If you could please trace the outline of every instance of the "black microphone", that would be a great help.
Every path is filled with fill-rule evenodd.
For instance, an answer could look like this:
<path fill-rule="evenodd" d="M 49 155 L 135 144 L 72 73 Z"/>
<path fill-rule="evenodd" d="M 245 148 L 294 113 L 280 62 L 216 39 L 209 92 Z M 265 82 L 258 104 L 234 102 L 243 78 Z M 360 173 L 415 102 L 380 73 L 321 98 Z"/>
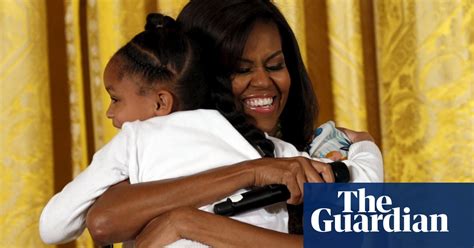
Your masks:
<path fill-rule="evenodd" d="M 230 197 L 225 201 L 214 205 L 214 213 L 219 215 L 232 216 L 244 212 L 260 208 L 280 202 L 288 200 L 290 197 L 290 193 L 285 185 L 277 184 L 272 184 L 266 186 L 257 188 L 236 196 Z M 335 183 L 342 183 L 349 182 L 350 178 L 350 174 L 348 168 L 343 162 L 338 161 L 330 163 L 335 179 Z"/>
<path fill-rule="evenodd" d="M 263 207 L 276 203 L 288 200 L 290 197 L 290 193 L 285 185 L 277 184 L 271 184 L 251 190 L 240 195 L 229 198 L 225 201 L 214 205 L 214 213 L 219 215 L 232 216 L 244 212 Z"/>
<path fill-rule="evenodd" d="M 350 181 L 350 173 L 348 168 L 346 164 L 340 161 L 329 163 L 329 166 L 330 164 L 335 178 L 335 182 L 338 183 L 346 183 Z"/>

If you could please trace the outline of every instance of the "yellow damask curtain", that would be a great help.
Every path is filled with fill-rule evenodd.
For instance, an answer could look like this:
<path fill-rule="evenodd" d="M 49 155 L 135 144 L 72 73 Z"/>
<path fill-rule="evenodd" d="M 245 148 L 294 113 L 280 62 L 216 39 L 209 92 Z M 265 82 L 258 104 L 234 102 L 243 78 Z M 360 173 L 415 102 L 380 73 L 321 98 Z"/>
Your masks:
<path fill-rule="evenodd" d="M 296 34 L 320 103 L 319 123 L 334 119 L 338 125 L 357 130 L 369 130 L 383 150 L 386 180 L 394 182 L 437 182 L 474 181 L 474 101 L 473 96 L 474 74 L 474 2 L 469 0 L 273 0 L 285 15 Z M 116 131 L 104 116 L 109 100 L 102 86 L 102 74 L 106 62 L 117 49 L 143 28 L 144 18 L 148 12 L 160 11 L 175 17 L 187 0 L 2 0 L 0 4 L 0 169 L 0 247 L 48 247 L 39 240 L 37 225 L 40 212 L 50 197 L 87 166 L 93 153 L 112 137 Z M 86 232 L 78 241 L 60 247 L 93 247 Z"/>

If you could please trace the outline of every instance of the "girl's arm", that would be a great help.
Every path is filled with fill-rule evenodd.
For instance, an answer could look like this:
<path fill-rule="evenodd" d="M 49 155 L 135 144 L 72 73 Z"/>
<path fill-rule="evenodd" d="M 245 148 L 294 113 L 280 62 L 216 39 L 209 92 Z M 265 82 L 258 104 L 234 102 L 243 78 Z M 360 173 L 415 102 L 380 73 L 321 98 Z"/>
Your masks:
<path fill-rule="evenodd" d="M 383 160 L 381 151 L 373 141 L 372 136 L 366 132 L 357 132 L 343 128 L 339 128 L 345 133 L 353 143 L 349 148 L 348 159 L 343 161 L 348 166 L 351 176 L 351 182 L 383 182 L 384 178 L 383 171 Z"/>
<path fill-rule="evenodd" d="M 120 182 L 128 178 L 127 155 L 125 151 L 127 142 L 129 135 L 125 132 L 120 132 L 115 138 L 95 154 L 92 163 L 72 181 L 65 186 L 62 191 L 53 196 L 42 211 L 39 222 L 39 228 L 41 239 L 48 244 L 55 244 L 68 242 L 78 237 L 85 230 L 85 216 L 89 208 L 99 196 L 111 186 Z"/>
<path fill-rule="evenodd" d="M 85 214 L 90 206 L 94 203 L 95 199 L 103 193 L 109 187 L 129 177 L 120 171 L 105 167 L 97 166 L 93 163 L 88 169 L 83 172 L 71 182 L 60 192 L 51 198 L 43 210 L 40 217 L 39 224 L 40 238 L 47 244 L 56 244 L 68 242 L 75 239 L 81 235 L 85 228 Z"/>
<path fill-rule="evenodd" d="M 252 186 L 260 186 L 275 183 L 287 185 L 291 194 L 288 203 L 296 204 L 302 202 L 303 183 L 307 181 L 318 182 L 323 181 L 319 174 L 321 172 L 324 178 L 332 178 L 332 175 L 325 164 L 300 157 L 275 159 L 266 158 L 247 161 L 230 166 L 218 168 L 213 170 L 190 176 L 172 180 L 149 182 L 130 185 L 126 183 L 122 183 L 111 188 L 102 195 L 90 209 L 86 219 L 86 223 L 93 238 L 99 244 L 107 244 L 134 239 L 147 223 L 157 216 L 174 209 L 185 206 L 192 207 L 198 207 L 212 203 L 234 193 L 235 191 Z"/>
<path fill-rule="evenodd" d="M 136 242 L 136 247 L 163 247 L 180 239 L 194 240 L 213 247 L 303 247 L 303 235 L 291 235 L 261 228 L 234 220 L 226 217 L 216 215 L 195 209 L 185 207 L 173 210 L 157 217 L 150 222 L 137 237 Z"/>
<path fill-rule="evenodd" d="M 351 178 L 351 182 L 383 182 L 384 178 L 383 173 L 383 161 L 381 153 L 377 146 L 373 142 L 369 141 L 361 141 L 356 143 L 352 144 L 349 150 L 348 159 L 343 161 L 347 166 L 350 172 Z"/>

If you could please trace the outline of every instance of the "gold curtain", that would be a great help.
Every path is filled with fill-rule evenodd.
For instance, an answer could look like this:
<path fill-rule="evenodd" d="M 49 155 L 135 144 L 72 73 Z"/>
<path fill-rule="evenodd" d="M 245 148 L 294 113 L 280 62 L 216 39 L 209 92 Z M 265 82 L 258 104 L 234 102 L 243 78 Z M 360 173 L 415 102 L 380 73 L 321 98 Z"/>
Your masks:
<path fill-rule="evenodd" d="M 474 72 L 474 2 L 470 0 L 319 0 L 273 0 L 285 15 L 295 32 L 320 103 L 319 123 L 334 119 L 338 125 L 357 130 L 369 130 L 383 150 L 386 180 L 394 182 L 474 182 L 474 103 L 473 96 Z M 175 17 L 187 0 L 2 0 L 0 4 L 0 112 L 0 188 L 0 247 L 47 247 L 39 239 L 37 222 L 42 209 L 50 197 L 87 166 L 92 154 L 113 136 L 116 131 L 104 116 L 109 100 L 102 86 L 102 74 L 106 62 L 117 49 L 143 28 L 145 15 L 149 12 L 159 11 Z M 89 236 L 86 232 L 79 240 L 59 247 L 93 247 Z"/>

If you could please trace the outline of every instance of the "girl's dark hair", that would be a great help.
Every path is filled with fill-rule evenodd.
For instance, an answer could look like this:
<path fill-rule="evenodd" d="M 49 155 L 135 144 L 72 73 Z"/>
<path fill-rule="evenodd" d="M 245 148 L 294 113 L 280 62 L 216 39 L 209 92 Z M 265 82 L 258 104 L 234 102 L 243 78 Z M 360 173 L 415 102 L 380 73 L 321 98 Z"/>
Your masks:
<path fill-rule="evenodd" d="M 204 54 L 204 50 L 209 52 L 207 40 L 198 33 L 193 31 L 183 32 L 180 25 L 170 17 L 154 13 L 148 15 L 145 30 L 137 35 L 114 55 L 113 59 L 118 59 L 122 78 L 125 74 L 139 76 L 142 82 L 138 94 L 144 94 L 158 83 L 168 88 L 177 100 L 173 110 L 191 110 L 201 108 L 216 109 L 246 138 L 248 142 L 256 148 L 262 156 L 273 156 L 274 147 L 272 142 L 266 139 L 264 134 L 248 122 L 243 112 L 238 110 L 227 78 L 219 77 L 215 74 L 216 61 L 212 54 Z"/>
<path fill-rule="evenodd" d="M 120 68 L 120 78 L 126 74 L 140 77 L 139 94 L 144 94 L 158 84 L 162 85 L 169 89 L 178 101 L 174 101 L 173 110 L 188 110 L 200 108 L 205 105 L 209 95 L 207 80 L 205 72 L 205 65 L 202 61 L 200 47 L 187 36 L 182 30 L 177 22 L 170 17 L 155 13 L 148 15 L 145 30 L 137 35 L 129 42 L 115 53 L 112 59 L 118 59 Z"/>
<path fill-rule="evenodd" d="M 283 52 L 291 80 L 291 84 L 288 99 L 280 118 L 281 138 L 290 143 L 300 150 L 304 149 L 312 138 L 314 124 L 318 109 L 317 101 L 309 78 L 303 63 L 295 36 L 285 18 L 275 5 L 268 0 L 191 0 L 183 9 L 177 19 L 185 30 L 192 30 L 205 34 L 212 43 L 213 49 L 218 51 L 217 59 L 219 63 L 217 69 L 223 76 L 229 78 L 236 71 L 239 60 L 242 56 L 247 39 L 256 22 L 273 22 L 278 28 L 281 39 Z"/>

